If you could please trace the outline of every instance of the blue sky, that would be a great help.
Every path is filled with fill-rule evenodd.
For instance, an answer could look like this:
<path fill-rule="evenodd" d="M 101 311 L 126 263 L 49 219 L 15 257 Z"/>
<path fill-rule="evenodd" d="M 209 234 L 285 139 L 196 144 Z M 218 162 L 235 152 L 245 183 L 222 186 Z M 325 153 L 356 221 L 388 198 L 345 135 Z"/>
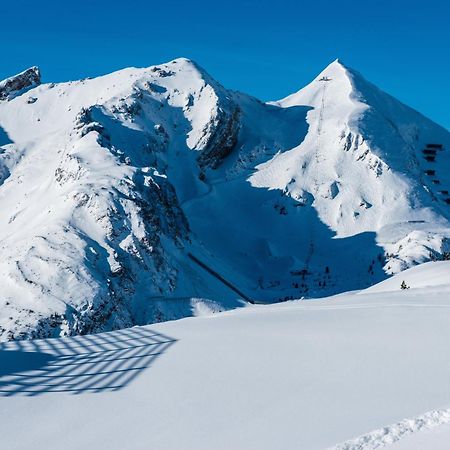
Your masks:
<path fill-rule="evenodd" d="M 128 66 L 148 66 L 182 56 L 195 60 L 224 85 L 256 96 L 263 100 L 278 99 L 299 89 L 336 58 L 359 71 L 368 79 L 386 91 L 450 129 L 450 5 L 448 0 L 407 1 L 401 0 L 339 0 L 335 1 L 247 0 L 222 2 L 187 0 L 137 0 L 119 1 L 115 0 L 41 1 L 17 0 L 2 3 L 1 50 L 0 79 L 34 65 L 41 66 L 44 81 L 60 81 L 98 75 Z"/>

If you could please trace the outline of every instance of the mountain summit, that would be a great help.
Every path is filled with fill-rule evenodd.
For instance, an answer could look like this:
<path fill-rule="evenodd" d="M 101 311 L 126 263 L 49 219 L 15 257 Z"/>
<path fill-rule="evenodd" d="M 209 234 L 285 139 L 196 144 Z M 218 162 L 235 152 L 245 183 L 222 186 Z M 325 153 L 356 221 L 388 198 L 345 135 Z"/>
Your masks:
<path fill-rule="evenodd" d="M 269 302 L 292 298 L 321 296 L 367 286 L 418 263 L 447 256 L 450 233 L 450 133 L 382 91 L 336 59 L 306 87 L 280 101 L 265 104 L 245 94 L 229 91 L 193 62 L 184 58 L 143 69 L 130 68 L 97 78 L 65 83 L 41 84 L 37 68 L 0 83 L 0 246 L 2 257 L 0 261 L 0 333 L 2 340 L 88 333 L 206 313 L 240 305 L 243 301 Z"/>

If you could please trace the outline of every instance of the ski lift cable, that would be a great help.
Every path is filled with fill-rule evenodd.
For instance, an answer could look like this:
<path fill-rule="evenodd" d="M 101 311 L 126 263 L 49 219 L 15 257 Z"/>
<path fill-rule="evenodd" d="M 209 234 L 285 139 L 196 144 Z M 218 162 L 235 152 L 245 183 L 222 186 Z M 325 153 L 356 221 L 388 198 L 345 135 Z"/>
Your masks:
<path fill-rule="evenodd" d="M 323 82 L 323 86 L 321 102 L 320 106 L 318 123 L 317 130 L 317 139 L 316 150 L 315 155 L 316 163 L 320 163 L 320 151 L 321 143 L 320 139 L 322 131 L 322 127 L 325 105 L 326 91 L 328 82 L 331 81 L 331 78 L 325 76 L 317 81 Z M 306 251 L 305 260 L 305 267 L 307 272 L 309 271 L 310 265 L 314 252 L 314 231 L 313 227 L 309 227 L 310 229 L 309 243 L 308 247 Z M 315 180 L 316 187 L 319 181 Z"/>

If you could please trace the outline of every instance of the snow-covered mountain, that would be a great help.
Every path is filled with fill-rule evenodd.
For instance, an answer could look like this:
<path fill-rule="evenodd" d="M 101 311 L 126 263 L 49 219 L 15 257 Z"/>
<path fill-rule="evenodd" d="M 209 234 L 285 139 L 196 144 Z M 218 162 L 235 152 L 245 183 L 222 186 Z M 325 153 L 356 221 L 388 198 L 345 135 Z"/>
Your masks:
<path fill-rule="evenodd" d="M 39 69 L 33 68 L 0 83 L 0 285 L 0 334 L 3 339 L 42 337 L 116 329 L 237 306 L 243 298 L 263 302 L 305 296 L 319 296 L 368 286 L 392 274 L 430 259 L 441 259 L 450 250 L 450 133 L 376 88 L 356 72 L 335 61 L 304 89 L 278 102 L 265 104 L 252 97 L 225 89 L 194 63 L 184 58 L 145 69 L 126 69 L 102 77 L 66 83 L 40 84 Z"/>

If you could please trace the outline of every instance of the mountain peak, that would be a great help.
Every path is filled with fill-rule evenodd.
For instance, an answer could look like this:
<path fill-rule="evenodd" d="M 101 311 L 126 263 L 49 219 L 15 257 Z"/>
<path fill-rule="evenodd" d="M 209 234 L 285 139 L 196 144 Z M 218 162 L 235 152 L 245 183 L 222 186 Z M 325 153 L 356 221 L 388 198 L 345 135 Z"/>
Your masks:
<path fill-rule="evenodd" d="M 163 63 L 156 66 L 151 67 L 160 67 L 176 69 L 177 71 L 194 70 L 202 74 L 206 74 L 206 70 L 201 67 L 198 63 L 188 58 L 182 57 L 178 57 L 166 63 Z"/>
<path fill-rule="evenodd" d="M 172 64 L 187 65 L 193 65 L 197 66 L 197 63 L 190 59 L 185 57 L 179 57 L 170 61 L 168 64 Z"/>
<path fill-rule="evenodd" d="M 281 106 L 286 107 L 300 105 L 306 105 L 316 107 L 322 102 L 322 92 L 326 84 L 326 89 L 329 93 L 333 93 L 333 98 L 340 103 L 345 103 L 349 98 L 354 96 L 355 87 L 354 82 L 355 76 L 358 76 L 356 72 L 349 68 L 340 60 L 337 59 L 332 62 L 315 77 L 308 85 L 296 92 L 275 103 Z"/>
<path fill-rule="evenodd" d="M 191 59 L 183 57 L 179 57 L 165 63 L 150 67 L 151 70 L 162 70 L 168 73 L 180 73 L 178 74 L 186 73 L 195 74 L 197 77 L 202 79 L 206 83 L 217 87 L 221 85 L 200 65 L 196 62 Z"/>
<path fill-rule="evenodd" d="M 323 81 L 327 80 L 330 81 L 333 79 L 345 79 L 350 80 L 353 76 L 355 72 L 354 70 L 350 68 L 346 65 L 339 59 L 337 59 L 332 62 L 324 69 L 323 69 L 315 79 L 316 80 Z"/>
<path fill-rule="evenodd" d="M 33 87 L 41 83 L 41 77 L 39 67 L 33 66 L 18 74 L 8 78 L 0 82 L 0 100 L 6 99 L 16 92 L 29 87 Z"/>

